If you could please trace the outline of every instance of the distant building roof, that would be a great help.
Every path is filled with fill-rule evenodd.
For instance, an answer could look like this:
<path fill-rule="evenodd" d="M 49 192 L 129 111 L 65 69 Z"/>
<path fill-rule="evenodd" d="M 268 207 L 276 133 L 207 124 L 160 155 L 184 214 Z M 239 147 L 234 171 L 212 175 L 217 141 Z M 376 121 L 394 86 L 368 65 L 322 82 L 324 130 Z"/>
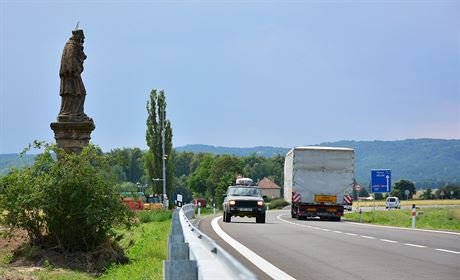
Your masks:
<path fill-rule="evenodd" d="M 265 177 L 257 183 L 258 187 L 262 189 L 281 189 L 281 187 L 274 182 L 269 179 Z"/>

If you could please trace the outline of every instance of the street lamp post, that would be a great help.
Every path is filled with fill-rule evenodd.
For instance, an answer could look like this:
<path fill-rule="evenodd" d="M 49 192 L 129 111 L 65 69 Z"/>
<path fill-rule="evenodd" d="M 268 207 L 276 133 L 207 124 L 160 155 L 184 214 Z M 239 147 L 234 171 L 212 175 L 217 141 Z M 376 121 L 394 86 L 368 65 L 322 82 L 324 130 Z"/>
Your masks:
<path fill-rule="evenodd" d="M 164 105 L 162 108 L 162 156 L 163 154 L 162 159 L 163 179 L 163 199 L 165 208 L 167 208 L 169 203 L 167 202 L 166 201 L 166 176 L 165 157 L 165 126 L 164 128 L 165 122 L 165 114 Z"/>

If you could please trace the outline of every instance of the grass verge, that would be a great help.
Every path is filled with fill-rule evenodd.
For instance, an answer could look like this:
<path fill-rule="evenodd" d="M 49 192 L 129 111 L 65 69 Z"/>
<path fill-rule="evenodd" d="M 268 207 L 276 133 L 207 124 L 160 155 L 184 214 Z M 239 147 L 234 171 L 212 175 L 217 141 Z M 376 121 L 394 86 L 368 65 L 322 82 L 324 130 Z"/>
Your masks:
<path fill-rule="evenodd" d="M 213 209 L 214 208 L 201 208 L 200 213 L 201 216 L 205 216 L 214 214 Z M 196 218 L 198 213 L 198 209 L 196 206 L 195 208 L 195 216 Z M 216 214 L 220 213 L 221 211 L 220 209 L 216 208 Z"/>
<path fill-rule="evenodd" d="M 417 228 L 439 230 L 460 231 L 460 207 L 453 207 L 451 208 L 431 208 L 419 209 L 417 210 L 416 225 Z M 387 211 L 364 212 L 362 214 L 362 221 L 366 223 L 371 223 L 391 226 L 404 227 L 411 227 L 411 210 L 385 210 Z M 359 221 L 359 213 L 356 212 L 352 213 L 346 213 L 344 218 L 354 221 Z"/>
<path fill-rule="evenodd" d="M 108 269 L 106 273 L 98 279 L 162 279 L 162 270 L 163 262 L 166 258 L 166 250 L 167 238 L 170 228 L 170 220 L 165 221 L 141 224 L 135 231 L 129 232 L 131 240 L 136 240 L 133 246 L 126 251 L 127 255 L 130 261 L 127 265 L 114 265 Z M 127 239 L 121 241 L 127 242 Z"/>
<path fill-rule="evenodd" d="M 129 260 L 129 264 L 119 265 L 115 264 L 111 266 L 101 275 L 95 275 L 78 271 L 58 268 L 49 265 L 45 265 L 41 267 L 22 267 L 12 266 L 8 263 L 11 259 L 11 252 L 3 252 L 0 256 L 0 279 L 48 279 L 52 280 L 101 279 L 162 279 L 163 260 L 166 260 L 167 248 L 167 240 L 170 229 L 170 225 L 171 211 L 163 210 L 157 211 L 144 211 L 136 213 L 140 223 L 129 230 L 125 228 L 120 228 L 116 229 L 117 234 L 122 234 L 123 238 L 119 242 L 120 246 L 125 249 L 125 253 Z"/>
<path fill-rule="evenodd" d="M 272 201 L 268 203 L 269 209 L 281 209 L 290 204 L 291 203 L 289 203 L 283 199 L 275 199 L 277 200 L 272 200 Z"/>

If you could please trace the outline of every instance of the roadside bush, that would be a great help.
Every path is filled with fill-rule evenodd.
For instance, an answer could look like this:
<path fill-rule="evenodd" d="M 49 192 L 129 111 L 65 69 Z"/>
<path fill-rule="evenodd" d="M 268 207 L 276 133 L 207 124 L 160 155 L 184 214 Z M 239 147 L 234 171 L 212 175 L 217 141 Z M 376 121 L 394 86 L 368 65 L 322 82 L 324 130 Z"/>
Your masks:
<path fill-rule="evenodd" d="M 119 195 L 115 188 L 116 182 L 106 159 L 97 147 L 90 145 L 84 148 L 80 155 L 66 153 L 55 146 L 46 145 L 44 153 L 36 157 L 34 165 L 25 169 L 17 169 L 0 179 L 0 212 L 8 213 L 0 218 L 1 222 L 12 228 L 20 228 L 26 230 L 32 244 L 38 244 L 46 248 L 56 248 L 67 251 L 88 251 L 98 247 L 114 235 L 112 228 L 115 224 L 124 224 L 129 227 L 133 216 L 132 212 L 123 205 Z"/>
<path fill-rule="evenodd" d="M 283 208 L 288 205 L 289 205 L 289 203 L 283 199 L 275 199 L 277 200 L 272 200 L 269 205 L 270 207 L 270 209 L 279 209 Z"/>

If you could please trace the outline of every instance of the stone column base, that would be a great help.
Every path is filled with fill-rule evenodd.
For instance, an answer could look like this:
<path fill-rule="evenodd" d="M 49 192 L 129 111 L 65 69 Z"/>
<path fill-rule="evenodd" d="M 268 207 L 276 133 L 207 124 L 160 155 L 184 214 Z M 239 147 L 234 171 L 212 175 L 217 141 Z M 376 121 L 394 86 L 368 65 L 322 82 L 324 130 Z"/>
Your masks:
<path fill-rule="evenodd" d="M 88 145 L 91 138 L 90 136 L 91 132 L 95 129 L 95 125 L 93 121 L 75 122 L 54 122 L 49 125 L 54 132 L 56 142 L 58 147 L 64 149 L 67 153 L 71 153 L 71 152 L 79 154 L 86 145 Z"/>

